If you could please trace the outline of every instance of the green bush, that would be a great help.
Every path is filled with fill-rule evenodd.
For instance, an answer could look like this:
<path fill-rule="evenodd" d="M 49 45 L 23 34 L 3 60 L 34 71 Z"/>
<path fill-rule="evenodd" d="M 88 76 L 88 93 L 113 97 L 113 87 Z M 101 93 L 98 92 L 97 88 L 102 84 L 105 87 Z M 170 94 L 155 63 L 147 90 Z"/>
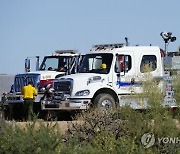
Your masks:
<path fill-rule="evenodd" d="M 76 118 L 78 122 L 69 122 L 69 126 L 68 131 L 64 134 L 60 133 L 56 124 L 50 123 L 46 125 L 40 122 L 40 126 L 36 128 L 37 121 L 35 120 L 31 123 L 27 124 L 25 128 L 20 128 L 15 125 L 3 123 L 0 130 L 0 153 L 19 153 L 17 154 L 26 153 L 36 153 L 40 154 L 49 153 L 77 154 L 81 153 L 86 154 L 107 154 L 111 153 L 115 154 L 124 153 L 136 153 L 140 154 L 149 153 L 147 154 L 156 153 L 180 153 L 180 142 L 176 143 L 168 143 L 167 138 L 175 138 L 180 139 L 180 126 L 178 124 L 180 117 L 179 112 L 177 115 L 178 110 L 174 113 L 170 112 L 169 108 L 162 108 L 161 104 L 163 99 L 163 94 L 158 87 L 158 83 L 151 80 L 143 83 L 144 92 L 138 95 L 139 99 L 144 99 L 150 104 L 151 108 L 144 110 L 134 110 L 128 107 L 119 108 L 111 110 L 90 110 L 80 113 Z M 142 143 L 144 134 L 145 135 L 149 133 L 151 135 L 149 139 L 145 137 L 147 144 Z M 154 144 L 146 146 L 152 141 L 153 134 L 155 138 Z M 176 97 L 179 97 L 178 93 Z M 163 140 L 164 137 L 167 140 Z M 179 86 L 176 87 L 178 90 Z"/>
<path fill-rule="evenodd" d="M 140 99 L 146 100 L 150 106 L 150 108 L 146 110 L 133 110 L 127 107 L 115 110 L 103 110 L 89 111 L 81 115 L 79 119 L 83 119 L 84 123 L 79 124 L 79 123 L 71 125 L 74 127 L 69 128 L 66 138 L 66 145 L 72 149 L 76 150 L 83 147 L 85 143 L 98 151 L 97 153 L 174 153 L 178 152 L 180 145 L 172 143 L 167 144 L 159 141 L 158 139 L 162 139 L 163 137 L 170 138 L 176 137 L 180 137 L 179 128 L 176 123 L 173 115 L 169 108 L 163 108 L 161 104 L 163 100 L 164 94 L 158 87 L 159 81 L 154 81 L 150 78 L 143 82 L 143 93 L 139 94 L 138 97 Z M 141 137 L 146 133 L 151 133 L 155 135 L 156 141 L 152 147 L 146 148 L 141 142 Z"/>
<path fill-rule="evenodd" d="M 35 120 L 34 122 L 30 123 L 25 126 L 25 128 L 20 128 L 20 127 L 16 125 L 8 124 L 4 125 L 3 129 L 0 135 L 0 153 L 14 153 L 21 154 L 28 153 L 54 153 L 54 151 L 56 151 L 60 150 L 61 145 L 60 144 L 61 136 L 57 130 L 54 124 L 47 124 L 47 126 L 41 123 L 37 123 L 41 125 L 37 129 Z"/>
<path fill-rule="evenodd" d="M 56 125 L 49 123 L 51 124 L 46 125 L 42 124 L 37 128 L 35 122 L 27 124 L 25 128 L 19 128 L 18 126 L 9 124 L 3 125 L 0 136 L 0 153 L 19 153 L 17 154 L 26 153 L 74 153 L 72 154 L 81 153 L 93 154 L 98 153 L 140 153 L 174 153 L 179 151 L 178 147 L 174 144 L 166 144 L 160 143 L 156 140 L 155 144 L 149 148 L 144 148 L 144 146 L 141 142 L 142 135 L 149 132 L 154 134 L 156 138 L 169 137 L 180 137 L 179 131 L 177 127 L 172 118 L 172 114 L 167 110 L 159 110 L 158 115 L 155 110 L 137 111 L 133 110 L 129 108 L 123 108 L 115 110 L 108 110 L 90 111 L 86 112 L 81 115 L 81 121 L 71 124 L 68 131 L 65 135 L 60 134 L 57 129 Z"/>

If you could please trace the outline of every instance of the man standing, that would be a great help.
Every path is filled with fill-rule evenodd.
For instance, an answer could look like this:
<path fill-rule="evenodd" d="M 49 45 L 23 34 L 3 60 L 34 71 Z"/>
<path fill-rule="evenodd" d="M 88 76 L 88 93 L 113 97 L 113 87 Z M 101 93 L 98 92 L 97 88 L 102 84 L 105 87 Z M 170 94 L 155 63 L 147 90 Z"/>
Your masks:
<path fill-rule="evenodd" d="M 23 96 L 24 100 L 24 106 L 25 120 L 32 120 L 33 112 L 33 108 L 34 96 L 35 96 L 38 94 L 37 90 L 33 87 L 33 83 L 30 81 L 29 81 L 27 86 L 25 86 L 23 87 L 21 92 Z"/>

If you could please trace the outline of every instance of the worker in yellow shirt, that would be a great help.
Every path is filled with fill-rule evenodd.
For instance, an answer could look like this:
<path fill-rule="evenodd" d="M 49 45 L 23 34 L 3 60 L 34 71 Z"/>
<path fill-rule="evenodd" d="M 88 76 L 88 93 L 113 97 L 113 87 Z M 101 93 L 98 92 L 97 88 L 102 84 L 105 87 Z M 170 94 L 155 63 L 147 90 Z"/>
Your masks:
<path fill-rule="evenodd" d="M 34 86 L 33 88 L 33 84 L 30 80 L 30 82 L 28 82 L 28 85 L 23 87 L 21 92 L 23 96 L 24 100 L 24 106 L 25 120 L 32 120 L 33 114 L 33 106 L 34 98 L 38 93 L 36 89 L 35 88 Z"/>

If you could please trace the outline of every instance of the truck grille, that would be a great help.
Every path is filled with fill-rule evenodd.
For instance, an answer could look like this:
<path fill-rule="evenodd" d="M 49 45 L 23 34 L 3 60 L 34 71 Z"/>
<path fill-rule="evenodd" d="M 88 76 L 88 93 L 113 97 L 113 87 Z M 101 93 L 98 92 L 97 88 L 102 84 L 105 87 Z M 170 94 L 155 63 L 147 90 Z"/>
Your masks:
<path fill-rule="evenodd" d="M 54 83 L 54 87 L 55 91 L 61 92 L 65 94 L 69 94 L 70 96 L 72 89 L 72 80 L 67 80 L 65 81 L 61 80 L 63 81 L 59 80 L 55 82 Z"/>
<path fill-rule="evenodd" d="M 23 87 L 23 86 L 27 85 L 27 84 L 30 80 L 37 89 L 38 84 L 40 80 L 40 74 L 19 74 L 15 76 L 14 85 L 14 91 L 17 92 L 21 92 L 21 91 Z"/>

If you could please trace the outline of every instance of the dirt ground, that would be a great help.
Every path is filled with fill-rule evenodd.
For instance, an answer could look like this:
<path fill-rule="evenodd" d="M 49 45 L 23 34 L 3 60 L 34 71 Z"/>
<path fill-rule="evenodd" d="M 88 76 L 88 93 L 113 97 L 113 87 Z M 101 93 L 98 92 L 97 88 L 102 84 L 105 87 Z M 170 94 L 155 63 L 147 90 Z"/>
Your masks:
<path fill-rule="evenodd" d="M 49 125 L 50 126 L 55 126 L 57 130 L 58 130 L 63 134 L 67 131 L 69 127 L 71 127 L 73 123 L 77 123 L 80 124 L 81 122 L 81 124 L 84 122 L 80 121 L 52 121 L 50 122 L 44 121 L 38 120 L 40 121 L 36 121 L 35 124 L 35 128 L 37 128 L 38 129 L 41 124 L 43 124 L 47 126 Z M 31 125 L 33 123 L 31 122 L 23 122 L 9 121 L 11 122 L 6 122 L 14 125 L 15 125 L 21 128 L 25 128 L 27 125 Z M 173 119 L 173 120 L 175 123 L 177 127 L 177 129 L 180 129 L 180 121 L 176 119 Z"/>
<path fill-rule="evenodd" d="M 52 122 L 54 121 L 50 122 L 43 121 L 39 120 L 41 121 L 36 121 L 35 124 L 35 128 L 39 128 L 40 125 L 43 124 L 47 126 L 49 125 L 50 126 L 54 126 L 54 124 L 57 130 L 58 130 L 63 134 L 67 131 L 70 126 L 71 128 L 72 123 L 80 123 L 80 121 L 56 121 Z M 15 122 L 11 121 L 10 123 L 17 126 L 21 128 L 25 128 L 27 125 L 31 125 L 33 123 L 31 122 Z"/>

